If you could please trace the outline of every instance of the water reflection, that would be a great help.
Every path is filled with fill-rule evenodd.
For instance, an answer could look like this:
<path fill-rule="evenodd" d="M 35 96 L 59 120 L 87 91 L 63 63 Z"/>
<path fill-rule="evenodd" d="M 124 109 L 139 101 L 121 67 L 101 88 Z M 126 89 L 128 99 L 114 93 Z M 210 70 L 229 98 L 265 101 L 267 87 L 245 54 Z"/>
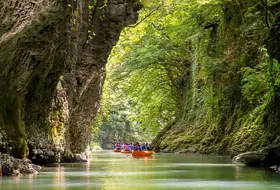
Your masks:
<path fill-rule="evenodd" d="M 57 165 L 56 169 L 55 167 L 54 169 L 52 181 L 53 186 L 53 190 L 58 190 L 56 189 L 62 190 L 66 190 L 66 186 L 65 171 L 65 167 L 60 165 Z"/>
<path fill-rule="evenodd" d="M 234 179 L 237 180 L 241 179 L 242 175 L 242 167 L 240 166 L 235 166 L 234 169 Z"/>
<path fill-rule="evenodd" d="M 33 189 L 34 177 L 33 175 L 27 175 L 28 179 L 28 189 L 32 190 Z"/>
<path fill-rule="evenodd" d="M 0 178 L 0 189 L 9 190 L 27 189 L 42 190 L 79 190 L 100 189 L 109 190 L 114 189 L 118 190 L 153 189 L 212 189 L 265 190 L 279 189 L 280 185 L 279 179 L 279 175 L 271 171 L 258 168 L 252 168 L 241 165 L 232 164 L 229 158 L 225 157 L 217 156 L 185 155 L 163 154 L 158 154 L 154 157 L 148 158 L 134 158 L 129 155 L 118 154 L 104 151 L 106 152 L 97 152 L 92 155 L 92 161 L 87 163 L 61 164 L 45 168 L 37 175 L 22 176 L 18 178 L 6 177 Z"/>

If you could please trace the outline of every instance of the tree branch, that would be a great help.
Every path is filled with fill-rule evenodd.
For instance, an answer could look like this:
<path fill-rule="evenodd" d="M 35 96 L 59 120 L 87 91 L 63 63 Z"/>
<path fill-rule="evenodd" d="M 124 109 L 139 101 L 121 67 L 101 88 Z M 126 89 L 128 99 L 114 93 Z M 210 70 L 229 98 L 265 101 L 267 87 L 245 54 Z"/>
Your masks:
<path fill-rule="evenodd" d="M 153 10 L 140 21 L 134 25 L 130 25 L 126 27 L 134 28 L 140 24 L 149 17 L 156 11 L 161 7 L 163 6 L 163 2 L 162 4 L 158 6 L 158 7 Z"/>
<path fill-rule="evenodd" d="M 268 16 L 268 0 L 265 0 L 266 5 L 265 6 L 265 10 L 266 12 L 265 15 L 266 13 L 265 18 L 267 27 L 270 28 Z"/>

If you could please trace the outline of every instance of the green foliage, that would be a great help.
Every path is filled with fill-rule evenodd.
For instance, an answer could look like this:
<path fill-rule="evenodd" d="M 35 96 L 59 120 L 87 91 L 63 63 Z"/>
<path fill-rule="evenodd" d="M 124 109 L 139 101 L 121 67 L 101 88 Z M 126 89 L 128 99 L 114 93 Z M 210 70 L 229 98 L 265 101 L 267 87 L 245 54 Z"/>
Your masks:
<path fill-rule="evenodd" d="M 191 82 L 185 101 L 191 105 L 185 110 L 187 111 L 183 125 L 179 123 L 175 124 L 164 136 L 164 138 L 159 137 L 155 138 L 163 143 L 154 142 L 161 149 L 173 151 L 184 148 L 188 149 L 190 145 L 196 147 L 196 151 L 208 153 L 211 152 L 223 152 L 227 151 L 233 154 L 267 145 L 272 140 L 278 136 L 271 131 L 276 131 L 278 120 L 277 109 L 274 105 L 278 105 L 278 93 L 279 65 L 269 57 L 264 44 L 268 34 L 268 30 L 265 19 L 267 15 L 263 14 L 262 10 L 264 5 L 258 1 L 251 0 L 246 2 L 234 1 L 208 1 L 203 6 L 196 1 L 192 11 L 187 13 L 193 13 L 188 20 L 189 24 L 193 20 L 197 23 L 192 25 L 190 33 L 187 28 L 182 32 L 186 39 L 190 39 L 190 35 L 196 40 L 192 42 L 193 51 L 189 51 L 185 49 L 184 55 L 193 55 L 190 60 L 191 66 L 189 78 Z M 184 145 L 184 136 L 190 136 L 194 133 L 197 134 L 200 143 L 191 140 L 188 145 Z M 175 145 L 172 140 L 183 133 L 181 140 L 177 140 Z M 174 134 L 178 127 L 180 132 Z"/>
<path fill-rule="evenodd" d="M 140 142 L 150 142 L 152 136 L 146 132 L 136 127 L 136 123 L 133 123 L 129 118 L 131 103 L 131 101 L 120 98 L 121 91 L 111 86 L 112 82 L 110 79 L 107 79 L 105 83 L 102 101 L 101 102 L 101 108 L 96 119 L 93 124 L 92 130 L 93 138 L 93 144 L 99 144 L 103 148 L 112 148 L 114 143 L 119 142 L 127 142 L 127 143 L 139 141 Z"/>
<path fill-rule="evenodd" d="M 222 9 L 217 1 L 210 1 L 206 3 L 203 1 L 193 1 L 185 0 L 180 2 L 172 0 L 160 2 L 155 1 L 143 2 L 145 6 L 144 10 L 141 14 L 141 18 L 146 20 L 140 24 L 135 28 L 127 28 L 122 34 L 119 42 L 112 52 L 107 69 L 107 80 L 111 81 L 111 87 L 105 89 L 104 97 L 106 100 L 106 90 L 111 88 L 110 92 L 118 90 L 122 93 L 121 99 L 127 99 L 132 103 L 129 109 L 129 119 L 132 123 L 136 123 L 137 127 L 148 131 L 155 136 L 163 127 L 175 120 L 179 120 L 184 119 L 188 107 L 193 107 L 196 103 L 196 99 L 198 88 L 194 90 L 190 88 L 192 83 L 197 83 L 197 78 L 190 76 L 194 63 L 199 61 L 199 55 L 202 51 L 207 48 L 209 32 L 204 33 L 204 27 L 212 23 L 217 23 L 221 18 L 221 14 Z M 188 94 L 194 94 L 192 105 L 187 102 Z M 153 13 L 146 19 L 146 15 Z M 200 69 L 198 64 L 196 70 Z"/>
<path fill-rule="evenodd" d="M 142 142 L 147 142 L 151 141 L 151 140 L 148 135 L 144 133 L 144 132 L 137 129 L 135 127 L 130 121 L 128 118 L 128 107 L 127 103 L 123 102 L 121 104 L 117 104 L 111 107 L 108 111 L 107 115 L 103 115 L 101 114 L 98 116 L 100 120 L 100 124 L 96 123 L 93 125 L 93 129 L 95 137 L 94 141 L 98 142 L 101 146 L 103 148 L 112 148 L 114 143 L 119 142 L 127 142 L 127 143 L 139 141 Z"/>
<path fill-rule="evenodd" d="M 265 48 L 264 51 L 264 60 L 254 67 L 255 68 L 245 67 L 241 68 L 241 72 L 243 77 L 242 80 L 242 93 L 244 98 L 251 104 L 256 105 L 254 106 L 262 105 L 269 102 L 271 98 L 275 96 L 275 88 L 279 88 L 280 82 L 279 78 L 279 74 L 280 68 L 278 63 L 276 60 L 272 60 L 266 52 Z"/>
<path fill-rule="evenodd" d="M 114 87 L 121 89 L 125 98 L 132 100 L 133 104 L 130 119 L 139 124 L 138 126 L 144 129 L 149 129 L 155 134 L 166 125 L 175 119 L 183 118 L 187 106 L 184 100 L 191 81 L 189 74 L 191 69 L 191 65 L 196 59 L 195 51 L 198 45 L 204 42 L 199 41 L 203 33 L 201 26 L 207 21 L 203 20 L 203 15 L 210 15 L 211 19 L 217 20 L 218 14 L 216 4 L 213 5 L 214 9 L 208 14 L 211 8 L 199 2 L 193 2 L 185 0 L 178 3 L 178 1 L 165 1 L 158 11 L 154 12 L 147 20 L 139 25 L 135 28 L 129 28 L 124 31 L 120 39 L 119 43 L 112 52 L 108 69 L 108 77 L 112 77 L 114 82 Z M 152 1 L 145 4 L 148 11 L 141 14 L 143 18 L 148 12 L 154 10 L 159 7 L 157 2 Z"/>
<path fill-rule="evenodd" d="M 127 121 L 134 127 L 149 133 L 152 137 L 158 134 L 155 144 L 166 151 L 190 150 L 192 152 L 198 151 L 207 153 L 214 152 L 226 152 L 234 153 L 263 146 L 276 136 L 266 129 L 265 120 L 272 120 L 267 123 L 277 123 L 277 110 L 266 109 L 275 101 L 275 97 L 279 90 L 279 65 L 270 58 L 264 45 L 269 31 L 266 21 L 273 22 L 275 16 L 266 7 L 265 2 L 254 0 L 244 2 L 237 0 L 198 0 L 194 1 L 186 0 L 169 0 L 167 1 L 143 1 L 144 8 L 141 13 L 139 22 L 136 26 L 125 29 L 121 35 L 119 42 L 113 50 L 107 66 L 107 85 L 104 91 L 104 100 L 114 99 L 115 101 L 104 104 L 104 110 L 109 106 L 107 113 L 108 119 L 100 122 L 112 130 L 110 122 L 115 121 L 122 122 Z M 116 131 L 129 130 L 125 127 Z M 157 133 L 164 128 L 163 133 Z M 167 125 L 174 122 L 174 126 Z M 275 116 L 268 117 L 270 113 Z M 127 110 L 126 114 L 121 113 Z M 272 4 L 268 0 L 268 5 Z M 113 94 L 117 95 L 112 98 Z"/>
<path fill-rule="evenodd" d="M 245 99 L 251 104 L 261 104 L 265 101 L 267 100 L 267 94 L 265 93 L 269 92 L 269 84 L 268 69 L 267 65 L 260 64 L 255 68 L 246 67 L 242 68 L 243 75 L 242 84 L 243 82 L 242 89 L 242 93 Z"/>

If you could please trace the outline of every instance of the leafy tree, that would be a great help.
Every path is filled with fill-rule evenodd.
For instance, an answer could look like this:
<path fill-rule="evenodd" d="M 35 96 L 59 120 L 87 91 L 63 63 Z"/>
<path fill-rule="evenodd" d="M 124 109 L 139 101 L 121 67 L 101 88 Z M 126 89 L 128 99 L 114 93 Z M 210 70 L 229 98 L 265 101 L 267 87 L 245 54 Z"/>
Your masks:
<path fill-rule="evenodd" d="M 278 70 L 277 63 L 273 61 L 266 51 L 264 43 L 269 31 L 269 27 L 274 20 L 273 10 L 276 3 L 272 1 L 262 1 L 252 0 L 248 1 L 234 0 L 177 0 L 153 1 L 143 1 L 145 5 L 138 23 L 124 30 L 117 45 L 112 52 L 107 69 L 108 88 L 104 89 L 105 99 L 117 93 L 118 95 L 114 102 L 129 102 L 129 106 L 125 108 L 128 114 L 126 119 L 137 128 L 145 131 L 153 137 L 166 126 L 165 132 L 169 130 L 178 130 L 186 134 L 193 133 L 197 130 L 202 130 L 196 134 L 197 138 L 192 138 L 195 143 L 200 142 L 202 147 L 220 143 L 214 150 L 222 151 L 225 147 L 242 143 L 238 140 L 248 135 L 247 126 L 253 127 L 257 125 L 250 141 L 254 141 L 255 137 L 260 134 L 263 129 L 263 122 L 267 114 L 276 112 L 265 109 L 274 98 L 278 91 Z M 268 120 L 276 121 L 276 113 L 275 116 Z M 258 144 L 265 144 L 267 140 L 263 140 Z M 173 129 L 170 123 L 176 123 Z M 248 143 L 242 147 L 252 146 Z M 230 135 L 235 136 L 231 140 Z M 197 129 L 192 128 L 193 124 Z"/>

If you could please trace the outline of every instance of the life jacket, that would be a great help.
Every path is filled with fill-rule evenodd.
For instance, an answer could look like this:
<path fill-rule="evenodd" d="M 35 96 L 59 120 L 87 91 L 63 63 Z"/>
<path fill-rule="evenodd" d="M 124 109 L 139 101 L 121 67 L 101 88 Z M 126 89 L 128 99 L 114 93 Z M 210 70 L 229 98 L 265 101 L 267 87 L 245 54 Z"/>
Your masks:
<path fill-rule="evenodd" d="M 136 145 L 135 147 L 135 151 L 140 151 L 140 146 Z"/>
<path fill-rule="evenodd" d="M 129 151 L 129 146 L 127 145 L 125 145 L 124 148 L 125 151 Z"/>

